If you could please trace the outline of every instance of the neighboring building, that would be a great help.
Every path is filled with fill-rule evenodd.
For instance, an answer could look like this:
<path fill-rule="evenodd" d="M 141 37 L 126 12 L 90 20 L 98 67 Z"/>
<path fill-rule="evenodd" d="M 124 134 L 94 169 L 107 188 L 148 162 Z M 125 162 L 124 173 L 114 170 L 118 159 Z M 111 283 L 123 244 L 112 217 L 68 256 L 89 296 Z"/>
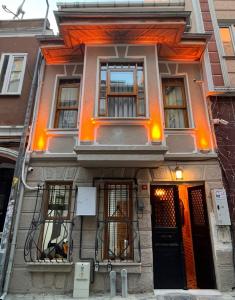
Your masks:
<path fill-rule="evenodd" d="M 8 257 L 8 243 L 12 238 L 10 225 L 13 214 L 12 209 L 9 209 L 8 204 L 12 186 L 12 182 L 17 159 L 22 159 L 18 157 L 20 144 L 23 133 L 25 119 L 32 82 L 35 71 L 36 60 L 39 52 L 39 44 L 36 36 L 44 33 L 53 32 L 48 30 L 49 26 L 48 22 L 45 23 L 44 19 L 29 19 L 27 20 L 1 20 L 0 23 L 0 240 L 1 244 L 0 251 L 0 290 L 4 277 L 3 270 L 7 262 L 5 259 L 5 253 Z M 10 213 L 6 219 L 7 210 Z M 15 178 L 15 184 L 19 181 Z M 3 231 L 10 235 L 3 234 Z"/>
<path fill-rule="evenodd" d="M 18 154 L 18 150 L 22 133 L 31 85 L 39 45 L 35 36 L 43 33 L 44 19 L 29 19 L 27 20 L 1 20 L 0 23 L 0 240 L 3 229 L 14 170 L 15 164 Z"/>
<path fill-rule="evenodd" d="M 39 41 L 46 63 L 36 100 L 32 140 L 27 162 L 34 170 L 27 175 L 27 184 L 38 189 L 25 191 L 23 202 L 13 269 L 9 293 L 42 293 L 62 294 L 73 292 L 74 263 L 85 260 L 91 262 L 91 291 L 96 292 L 107 292 L 109 288 L 108 272 L 112 269 L 118 272 L 117 285 L 120 289 L 120 269 L 127 268 L 129 292 L 140 292 L 163 288 L 214 289 L 229 291 L 234 287 L 233 251 L 228 217 L 218 225 L 217 207 L 212 196 L 216 190 L 224 187 L 208 112 L 207 96 L 215 93 L 217 87 L 223 86 L 223 76 L 214 40 L 211 36 L 213 26 L 208 22 L 207 1 L 186 0 L 182 1 L 160 1 L 117 5 L 110 4 L 59 4 L 55 14 L 61 36 L 40 36 Z M 204 32 L 204 25 L 210 28 L 210 34 Z"/>
<path fill-rule="evenodd" d="M 211 16 L 211 23 L 213 24 L 218 52 L 217 58 L 219 58 L 222 69 L 223 81 L 222 83 L 210 97 L 211 103 L 211 109 L 215 125 L 215 132 L 217 143 L 219 160 L 223 173 L 224 183 L 227 191 L 232 225 L 233 246 L 235 243 L 235 236 L 234 232 L 235 228 L 235 159 L 235 7 L 233 1 L 215 1 L 210 3 L 209 8 Z"/>

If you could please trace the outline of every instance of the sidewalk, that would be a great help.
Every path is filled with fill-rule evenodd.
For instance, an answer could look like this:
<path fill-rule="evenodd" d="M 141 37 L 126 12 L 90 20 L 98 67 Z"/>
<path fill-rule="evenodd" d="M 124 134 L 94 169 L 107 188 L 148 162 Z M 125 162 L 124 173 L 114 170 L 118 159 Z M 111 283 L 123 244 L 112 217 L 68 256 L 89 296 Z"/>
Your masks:
<path fill-rule="evenodd" d="M 199 293 L 199 295 L 196 295 L 187 291 L 182 292 L 168 292 L 163 295 L 159 292 L 156 296 L 152 293 L 134 294 L 128 295 L 127 299 L 120 296 L 112 298 L 108 295 L 92 295 L 88 298 L 79 298 L 85 300 L 87 299 L 92 300 L 122 300 L 126 299 L 134 300 L 153 300 L 151 299 L 160 300 L 235 300 L 235 293 L 224 293 L 222 294 L 219 292 L 210 295 L 208 294 Z M 76 300 L 72 296 L 64 295 L 37 295 L 33 294 L 23 295 L 16 295 L 10 294 L 12 295 L 7 295 L 6 300 Z"/>

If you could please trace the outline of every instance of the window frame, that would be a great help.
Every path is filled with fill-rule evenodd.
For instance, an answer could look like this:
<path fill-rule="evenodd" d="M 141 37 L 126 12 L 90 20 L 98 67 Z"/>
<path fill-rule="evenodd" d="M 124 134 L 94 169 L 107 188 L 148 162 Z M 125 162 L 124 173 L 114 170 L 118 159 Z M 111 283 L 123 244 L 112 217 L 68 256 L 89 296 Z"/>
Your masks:
<path fill-rule="evenodd" d="M 147 104 L 146 85 L 146 81 L 145 66 L 146 64 L 144 60 L 125 61 L 116 61 L 100 60 L 98 66 L 99 70 L 98 75 L 98 113 L 97 111 L 98 118 L 105 118 L 118 120 L 119 119 L 128 119 L 145 118 L 147 115 Z M 108 115 L 108 97 L 124 97 L 132 96 L 136 98 L 136 116 L 132 117 L 114 117 Z M 110 72 L 121 72 L 128 72 L 133 71 L 133 77 L 134 81 L 133 92 L 123 92 L 116 93 L 111 91 L 110 78 Z M 102 70 L 101 65 L 106 64 L 106 93 L 105 102 L 106 100 L 106 109 L 104 114 L 100 114 L 100 106 L 101 78 L 101 74 Z M 140 113 L 138 91 L 138 64 L 142 64 L 143 79 L 144 105 L 144 113 L 142 114 Z M 135 68 L 131 69 L 132 68 L 109 68 L 109 64 L 117 64 L 117 65 L 121 64 L 126 65 L 131 64 L 135 64 Z"/>
<path fill-rule="evenodd" d="M 5 75 L 3 81 L 2 90 L 0 91 L 0 95 L 21 95 L 23 84 L 25 73 L 28 53 L 2 53 L 0 63 L 0 75 L 1 73 L 5 57 L 8 56 L 9 56 L 9 61 L 8 61 L 6 70 Z M 17 92 L 9 92 L 7 91 L 9 87 L 10 78 L 12 73 L 12 68 L 14 60 L 14 59 L 18 57 L 23 57 L 23 63 L 20 80 Z"/>
<path fill-rule="evenodd" d="M 163 101 L 164 119 L 165 129 L 168 130 L 186 130 L 190 128 L 189 104 L 187 100 L 186 86 L 185 79 L 184 77 L 176 76 L 172 77 L 162 77 L 161 80 L 162 93 Z M 166 101 L 165 88 L 166 85 L 171 86 L 179 86 L 181 89 L 183 97 L 183 104 L 182 106 L 172 105 L 166 105 Z M 177 127 L 173 128 L 169 127 L 166 127 L 166 115 L 165 111 L 170 109 L 177 110 L 183 110 L 184 122 L 187 125 L 184 127 Z M 164 79 L 165 80 L 173 81 L 169 83 L 164 83 Z M 176 83 L 178 82 L 179 84 Z"/>
<path fill-rule="evenodd" d="M 219 24 L 219 34 L 222 46 L 223 56 L 226 57 L 234 57 L 235 55 L 235 24 L 227 24 L 221 23 L 223 24 Z M 231 40 L 231 42 L 233 50 L 233 55 L 227 55 L 225 52 L 224 43 L 221 37 L 220 30 L 221 29 L 223 28 L 225 28 L 229 29 Z"/>
<path fill-rule="evenodd" d="M 133 182 L 129 181 L 106 181 L 104 184 L 104 191 L 103 215 L 104 223 L 105 221 L 104 240 L 103 259 L 106 260 L 116 260 L 115 258 L 113 259 L 110 256 L 108 252 L 109 248 L 109 234 L 108 223 L 111 222 L 115 222 L 120 223 L 124 222 L 131 223 L 133 222 L 133 207 L 134 209 L 133 202 Z M 128 204 L 128 218 L 124 217 L 117 217 L 113 216 L 109 217 L 108 214 L 108 199 L 109 191 L 110 191 L 108 187 L 110 185 L 124 185 L 128 186 L 129 193 Z M 126 260 L 134 260 L 134 247 L 133 243 L 130 243 L 129 246 L 128 256 Z M 133 233 L 132 223 L 128 228 L 128 236 L 132 237 Z"/>
<path fill-rule="evenodd" d="M 81 82 L 81 78 L 79 77 L 59 77 L 56 86 L 55 112 L 54 115 L 53 129 L 60 130 L 76 130 L 78 127 L 78 122 L 80 103 L 80 96 Z M 59 106 L 60 101 L 61 97 L 62 88 L 67 87 L 71 87 L 71 85 L 74 85 L 74 87 L 78 87 L 77 100 L 77 104 L 76 106 L 68 107 Z M 76 126 L 74 127 L 60 127 L 58 126 L 59 120 L 60 111 L 64 111 L 63 110 L 69 111 L 68 110 L 74 111 L 77 110 Z M 60 85 L 61 81 L 78 81 L 75 83 L 76 82 L 70 83 L 65 83 L 61 84 Z"/>

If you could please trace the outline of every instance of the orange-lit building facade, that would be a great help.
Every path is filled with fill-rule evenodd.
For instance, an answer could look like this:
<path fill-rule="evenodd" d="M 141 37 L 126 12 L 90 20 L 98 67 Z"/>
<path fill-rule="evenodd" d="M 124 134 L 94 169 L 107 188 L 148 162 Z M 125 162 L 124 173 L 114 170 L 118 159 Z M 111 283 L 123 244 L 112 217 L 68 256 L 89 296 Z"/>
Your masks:
<path fill-rule="evenodd" d="M 225 216 L 220 224 L 214 195 L 216 191 L 222 192 L 224 187 L 218 158 L 209 99 L 224 83 L 222 69 L 216 55 L 217 51 L 212 30 L 204 31 L 206 24 L 203 1 L 186 0 L 182 1 L 158 1 L 129 4 L 125 3 L 115 6 L 111 3 L 105 5 L 87 4 L 59 4 L 55 15 L 60 32 L 60 36 L 39 36 L 39 40 L 45 63 L 41 73 L 39 88 L 35 102 L 31 144 L 27 159 L 28 167 L 33 167 L 33 171 L 27 174 L 27 185 L 40 188 L 33 190 L 25 190 L 19 229 L 19 235 L 9 293 L 44 292 L 58 294 L 73 292 L 74 263 L 85 260 L 91 263 L 91 292 L 109 292 L 108 275 L 111 269 L 117 272 L 117 289 L 120 290 L 120 272 L 124 267 L 128 273 L 128 288 L 130 293 L 166 289 L 217 289 L 221 291 L 230 291 L 234 285 L 234 276 L 229 217 Z M 95 213 L 90 213 L 92 205 L 87 199 L 86 212 L 82 212 L 80 192 L 89 188 L 95 189 Z M 90 191 L 88 199 L 93 199 Z"/>

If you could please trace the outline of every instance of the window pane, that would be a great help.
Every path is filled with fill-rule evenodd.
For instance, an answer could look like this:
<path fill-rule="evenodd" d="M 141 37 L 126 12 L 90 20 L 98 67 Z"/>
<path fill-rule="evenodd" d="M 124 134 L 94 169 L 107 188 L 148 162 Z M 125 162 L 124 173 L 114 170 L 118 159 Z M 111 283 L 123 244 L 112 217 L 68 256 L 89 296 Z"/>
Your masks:
<path fill-rule="evenodd" d="M 108 216 L 111 217 L 128 217 L 129 213 L 128 207 L 129 193 L 129 186 L 125 185 L 109 185 L 108 196 Z"/>
<path fill-rule="evenodd" d="M 9 60 L 9 55 L 5 55 L 4 58 L 4 59 L 1 71 L 0 80 L 0 92 L 2 92 L 2 90 L 5 78 L 7 68 Z"/>
<path fill-rule="evenodd" d="M 132 71 L 128 72 L 129 71 L 123 72 L 119 71 L 113 72 L 115 71 L 111 71 L 110 74 L 110 88 L 111 92 L 118 93 L 133 92 L 134 90 L 134 74 Z"/>
<path fill-rule="evenodd" d="M 108 116 L 110 117 L 121 118 L 125 118 L 136 117 L 136 97 L 109 97 L 108 100 Z"/>
<path fill-rule="evenodd" d="M 20 80 L 22 75 L 23 62 L 24 58 L 22 57 L 15 57 L 13 63 L 10 78 L 9 82 L 8 89 L 7 91 L 11 93 L 17 93 L 19 89 Z"/>
<path fill-rule="evenodd" d="M 178 86 L 169 86 L 165 85 L 165 105 L 168 106 L 183 106 L 184 103 L 183 99 L 182 88 Z"/>
<path fill-rule="evenodd" d="M 184 115 L 185 111 L 184 109 L 165 109 L 165 124 L 166 128 L 185 128 L 189 126 L 186 124 Z"/>
<path fill-rule="evenodd" d="M 69 204 L 70 192 L 70 185 L 52 185 L 49 187 L 48 206 L 47 217 L 57 218 L 59 219 L 62 217 L 67 217 L 68 215 Z"/>
<path fill-rule="evenodd" d="M 60 110 L 59 113 L 58 128 L 76 128 L 77 126 L 76 121 L 77 123 L 77 111 L 75 110 Z"/>
<path fill-rule="evenodd" d="M 67 107 L 73 106 L 77 105 L 78 93 L 78 88 L 74 87 L 62 87 L 61 91 L 60 102 L 60 106 Z"/>
<path fill-rule="evenodd" d="M 232 39 L 230 30 L 227 26 L 227 28 L 220 28 L 220 34 L 221 38 L 224 48 L 225 55 L 229 56 L 233 56 L 234 55 L 234 51 Z"/>

